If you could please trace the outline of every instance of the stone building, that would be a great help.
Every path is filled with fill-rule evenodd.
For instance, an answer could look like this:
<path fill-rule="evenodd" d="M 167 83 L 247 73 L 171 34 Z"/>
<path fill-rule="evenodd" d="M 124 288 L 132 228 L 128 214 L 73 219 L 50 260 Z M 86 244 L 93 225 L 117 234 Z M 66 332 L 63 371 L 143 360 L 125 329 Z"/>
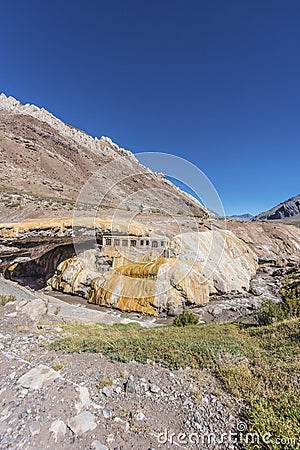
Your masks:
<path fill-rule="evenodd" d="M 167 237 L 163 235 L 147 236 L 138 236 L 130 235 L 126 233 L 114 232 L 104 234 L 97 240 L 99 246 L 102 251 L 115 249 L 120 251 L 130 249 L 137 249 L 145 252 L 156 249 L 165 257 L 169 257 L 170 253 L 170 243 Z"/>

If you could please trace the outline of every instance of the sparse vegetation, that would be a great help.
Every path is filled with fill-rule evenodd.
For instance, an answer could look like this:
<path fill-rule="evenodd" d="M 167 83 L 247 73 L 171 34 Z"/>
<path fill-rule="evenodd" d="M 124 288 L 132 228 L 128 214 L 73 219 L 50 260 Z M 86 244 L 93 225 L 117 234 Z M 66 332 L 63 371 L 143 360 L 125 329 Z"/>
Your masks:
<path fill-rule="evenodd" d="M 260 307 L 254 315 L 256 321 L 259 326 L 270 325 L 274 323 L 286 319 L 286 313 L 284 310 L 282 303 L 275 303 L 271 300 L 268 299 L 263 302 Z"/>
<path fill-rule="evenodd" d="M 248 430 L 262 434 L 268 432 L 275 437 L 297 437 L 300 432 L 300 399 L 298 395 L 300 384 L 298 375 L 300 364 L 300 341 L 299 318 L 265 326 L 259 326 L 233 323 L 229 324 L 208 324 L 199 326 L 179 327 L 170 326 L 151 329 L 146 329 L 134 324 L 127 326 L 108 326 L 97 324 L 68 324 L 63 328 L 67 336 L 52 343 L 51 348 L 68 352 L 99 352 L 105 354 L 110 360 L 126 362 L 133 360 L 146 364 L 149 359 L 172 369 L 189 366 L 193 368 L 208 369 L 218 378 L 228 392 L 246 402 L 245 412 L 248 422 Z M 283 447 L 274 441 L 261 449 L 277 450 Z M 291 450 L 299 447 L 287 444 L 284 448 Z M 256 445 L 249 443 L 246 449 L 254 449 Z"/>
<path fill-rule="evenodd" d="M 60 313 L 61 309 L 61 306 L 57 306 L 54 311 L 54 315 L 56 315 L 56 316 Z"/>
<path fill-rule="evenodd" d="M 63 369 L 64 367 L 64 366 L 60 360 L 58 359 L 57 359 L 53 362 L 52 367 L 52 369 L 56 370 L 54 371 L 59 371 Z"/>
<path fill-rule="evenodd" d="M 12 295 L 0 295 L 0 306 L 5 306 L 7 303 L 12 302 L 16 300 L 16 297 Z"/>
<path fill-rule="evenodd" d="M 281 292 L 283 299 L 283 304 L 285 312 L 289 317 L 300 317 L 300 270 L 295 270 L 288 274 L 285 278 L 283 282 L 283 288 Z"/>
<path fill-rule="evenodd" d="M 199 320 L 198 316 L 191 312 L 187 310 L 175 317 L 173 321 L 173 325 L 179 327 L 187 326 L 192 325 L 197 325 L 199 321 Z"/>
<path fill-rule="evenodd" d="M 113 380 L 105 376 L 103 376 L 99 381 L 96 386 L 99 390 L 104 388 L 105 387 L 111 387 L 113 383 Z"/>
<path fill-rule="evenodd" d="M 283 282 L 283 288 L 281 292 L 283 300 L 281 303 L 275 303 L 270 300 L 264 301 L 258 311 L 254 315 L 258 325 L 269 325 L 273 323 L 282 321 L 286 319 L 291 319 L 300 317 L 300 271 L 295 270 L 286 276 Z"/>

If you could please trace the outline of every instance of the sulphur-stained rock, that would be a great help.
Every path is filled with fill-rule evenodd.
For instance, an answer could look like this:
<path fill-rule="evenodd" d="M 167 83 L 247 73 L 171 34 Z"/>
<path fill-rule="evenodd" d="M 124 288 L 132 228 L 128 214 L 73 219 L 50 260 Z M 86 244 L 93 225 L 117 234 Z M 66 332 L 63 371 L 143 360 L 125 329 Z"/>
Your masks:
<path fill-rule="evenodd" d="M 188 262 L 175 259 L 159 258 L 150 263 L 144 263 L 138 262 L 130 264 L 109 272 L 103 276 L 92 280 L 88 298 L 89 302 L 98 304 L 104 306 L 109 306 L 117 308 L 123 311 L 135 311 L 144 314 L 158 315 L 160 311 L 166 311 L 173 310 L 180 307 L 183 303 L 188 304 L 202 305 L 208 301 L 209 291 L 209 283 L 205 282 L 201 274 L 201 267 L 196 264 L 194 265 Z"/>
<path fill-rule="evenodd" d="M 68 423 L 69 428 L 76 434 L 82 434 L 88 431 L 94 430 L 97 426 L 96 420 L 94 415 L 90 412 L 89 411 L 85 411 L 71 418 Z"/>
<path fill-rule="evenodd" d="M 90 287 L 91 280 L 99 276 L 99 273 L 108 271 L 111 267 L 106 261 L 104 257 L 101 256 L 97 250 L 91 249 L 80 254 L 80 258 L 74 257 L 61 262 L 58 266 L 54 275 L 49 279 L 47 284 L 49 288 L 61 291 L 65 293 L 77 294 L 84 296 L 86 295 Z"/>
<path fill-rule="evenodd" d="M 132 254 L 131 263 L 128 256 L 111 256 L 113 261 L 117 259 L 119 263 L 113 265 L 113 269 L 101 274 L 97 268 L 94 250 L 87 252 L 78 258 L 72 258 L 61 263 L 54 275 L 48 282 L 51 287 L 58 290 L 85 295 L 90 303 L 116 308 L 123 311 L 154 315 L 164 312 L 173 315 L 180 313 L 184 307 L 190 305 L 201 306 L 208 302 L 211 294 L 215 294 L 231 292 L 242 292 L 249 289 L 250 280 L 256 272 L 258 265 L 256 256 L 248 246 L 229 231 L 208 231 L 199 233 L 192 232 L 175 237 L 173 244 L 177 258 L 154 257 L 151 261 L 150 254 L 141 256 L 135 261 L 136 254 Z M 127 264 L 120 266 L 120 260 Z"/>
<path fill-rule="evenodd" d="M 80 295 L 85 295 L 89 288 L 89 284 L 93 277 L 84 269 L 82 265 L 81 260 L 75 257 L 64 261 L 58 265 L 56 272 L 53 276 L 48 282 L 48 286 L 53 289 L 61 291 L 67 293 L 76 293 Z M 94 273 L 94 278 L 96 275 Z"/>
<path fill-rule="evenodd" d="M 49 385 L 56 379 L 59 378 L 59 374 L 53 369 L 47 366 L 43 365 L 39 365 L 39 366 L 32 369 L 20 377 L 17 383 L 24 388 L 33 390 L 37 390 Z"/>

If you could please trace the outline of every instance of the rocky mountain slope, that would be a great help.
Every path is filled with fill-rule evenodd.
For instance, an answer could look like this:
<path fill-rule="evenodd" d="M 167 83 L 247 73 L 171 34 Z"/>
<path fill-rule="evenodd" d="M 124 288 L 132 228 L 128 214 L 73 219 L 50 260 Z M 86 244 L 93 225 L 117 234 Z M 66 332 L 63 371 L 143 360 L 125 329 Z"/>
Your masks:
<path fill-rule="evenodd" d="M 257 221 L 266 220 L 276 220 L 300 217 L 300 194 L 299 194 L 283 202 L 271 209 L 256 216 L 253 220 Z"/>
<path fill-rule="evenodd" d="M 261 262 L 267 261 L 272 262 L 283 260 L 287 262 L 299 262 L 300 258 L 300 230 L 298 227 L 291 225 L 287 225 L 279 223 L 267 222 L 260 223 L 256 222 L 245 223 L 234 221 L 229 221 L 227 224 L 227 228 L 243 241 L 248 244 L 258 257 Z"/>
<path fill-rule="evenodd" d="M 162 210 L 172 215 L 182 209 L 200 215 L 207 213 L 197 200 L 179 189 L 162 175 L 153 172 L 139 163 L 133 154 L 115 144 L 108 137 L 93 138 L 82 131 L 65 124 L 43 108 L 39 108 L 33 105 L 23 105 L 12 97 L 0 93 L 0 166 L 1 174 L 0 197 L 1 206 L 0 213 L 0 220 L 6 221 L 45 216 L 50 217 L 69 215 L 81 189 L 90 177 L 99 169 L 103 169 L 97 184 L 86 199 L 86 208 L 99 204 L 99 199 L 110 188 L 101 205 L 103 209 L 113 209 L 120 205 L 121 209 L 139 210 L 140 205 L 143 204 L 152 209 Z M 113 166 L 105 166 L 116 159 L 121 159 Z M 118 176 L 123 180 L 117 184 L 113 184 Z"/>

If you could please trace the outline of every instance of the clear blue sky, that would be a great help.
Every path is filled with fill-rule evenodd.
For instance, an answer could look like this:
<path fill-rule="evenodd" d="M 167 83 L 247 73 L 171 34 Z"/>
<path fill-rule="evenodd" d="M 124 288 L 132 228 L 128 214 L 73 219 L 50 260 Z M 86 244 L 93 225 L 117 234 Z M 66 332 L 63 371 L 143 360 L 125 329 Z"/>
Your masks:
<path fill-rule="evenodd" d="M 0 90 L 21 100 L 43 106 L 65 121 L 82 129 L 93 135 L 107 135 L 119 144 L 136 152 L 149 151 L 169 152 L 184 157 L 199 166 L 213 182 L 221 197 L 227 214 L 248 212 L 258 213 L 299 192 L 300 130 L 300 0 L 224 0 L 188 1 L 167 0 L 85 1 L 69 0 L 21 1 L 1 1 L 0 52 Z"/>

